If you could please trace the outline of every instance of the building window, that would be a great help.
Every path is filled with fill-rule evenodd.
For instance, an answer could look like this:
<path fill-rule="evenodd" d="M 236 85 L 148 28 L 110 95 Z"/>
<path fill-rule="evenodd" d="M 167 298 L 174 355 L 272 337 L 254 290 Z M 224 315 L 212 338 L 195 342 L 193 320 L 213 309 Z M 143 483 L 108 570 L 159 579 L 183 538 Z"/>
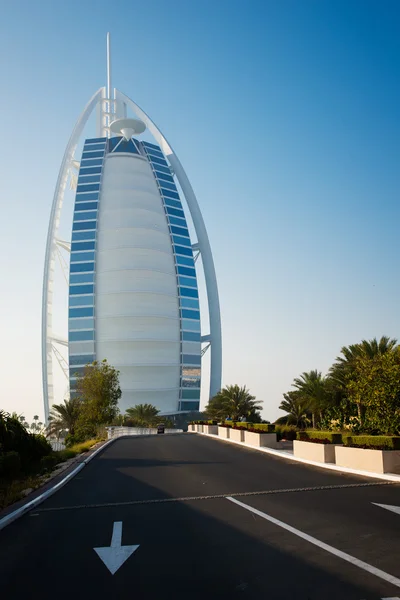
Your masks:
<path fill-rule="evenodd" d="M 183 317 L 181 322 L 182 330 L 196 331 L 200 332 L 200 327 L 199 312 L 196 312 L 188 310 L 186 312 L 191 314 L 188 316 L 182 314 Z M 194 314 L 198 315 L 197 317 L 193 317 L 192 314 Z M 199 319 L 197 320 L 188 320 L 190 319 Z M 182 309 L 182 313 L 184 312 Z"/>
<path fill-rule="evenodd" d="M 104 156 L 104 151 L 97 151 L 91 152 L 85 151 L 87 152 L 83 152 L 82 156 L 82 160 L 94 158 L 103 158 Z"/>
<path fill-rule="evenodd" d="M 194 298 L 198 298 L 198 290 L 194 288 L 181 287 L 179 288 L 180 294 L 180 296 L 190 297 Z"/>
<path fill-rule="evenodd" d="M 85 140 L 85 146 L 88 145 L 96 143 L 100 143 L 101 142 L 105 143 L 107 139 L 107 138 L 102 137 L 100 138 L 90 138 Z"/>
<path fill-rule="evenodd" d="M 183 331 L 182 334 L 182 339 L 183 341 L 196 342 L 200 342 L 201 340 L 201 334 L 198 332 L 189 332 Z"/>
<path fill-rule="evenodd" d="M 178 254 L 189 256 L 191 256 L 193 255 L 191 247 L 187 247 L 179 246 L 175 245 L 175 253 Z"/>
<path fill-rule="evenodd" d="M 171 225 L 171 232 L 178 235 L 186 237 L 189 237 L 189 232 L 187 228 L 180 227 L 173 225 Z"/>
<path fill-rule="evenodd" d="M 93 272 L 91 273 L 71 273 L 70 276 L 70 285 L 72 284 L 87 283 L 94 283 L 94 274 Z"/>
<path fill-rule="evenodd" d="M 88 250 L 94 250 L 95 248 L 95 241 L 87 241 L 85 242 L 75 242 L 71 244 L 71 253 L 76 252 Z"/>
<path fill-rule="evenodd" d="M 94 143 L 88 144 L 86 141 L 84 147 L 83 152 L 90 151 L 105 150 L 105 142 L 99 143 Z"/>
<path fill-rule="evenodd" d="M 98 206 L 98 202 L 82 202 L 75 205 L 75 213 L 77 212 L 84 211 L 88 211 L 97 210 Z M 76 221 L 76 216 L 75 219 Z"/>
<path fill-rule="evenodd" d="M 160 181 L 160 187 L 161 185 L 163 189 L 168 189 L 174 191 L 176 190 L 176 186 L 175 183 L 171 183 L 166 181 Z"/>
<path fill-rule="evenodd" d="M 94 294 L 94 285 L 90 284 L 88 285 L 83 285 L 71 286 L 70 289 L 70 295 Z"/>
<path fill-rule="evenodd" d="M 71 342 L 76 341 L 89 341 L 93 340 L 94 334 L 93 330 L 89 331 L 79 331 L 69 332 L 69 339 Z"/>
<path fill-rule="evenodd" d="M 75 365 L 81 365 L 86 366 L 84 365 L 91 364 L 95 359 L 95 358 L 93 354 L 89 354 L 87 355 L 79 355 L 69 356 L 69 364 L 70 366 Z"/>
<path fill-rule="evenodd" d="M 86 211 L 84 212 L 75 212 L 74 217 L 74 222 L 81 221 L 86 221 L 95 220 L 97 217 L 97 211 Z"/>
<path fill-rule="evenodd" d="M 181 394 L 182 399 L 186 399 L 199 400 L 200 398 L 200 390 L 199 388 L 197 389 L 183 389 L 182 392 L 182 396 Z"/>
<path fill-rule="evenodd" d="M 94 270 L 94 262 L 90 262 L 88 263 L 75 263 L 70 265 L 70 272 L 73 273 L 82 272 L 80 273 L 87 272 L 93 272 Z"/>
<path fill-rule="evenodd" d="M 89 230 L 96 229 L 97 223 L 96 225 L 96 221 L 87 221 L 83 222 L 74 222 L 73 225 L 73 231 L 82 230 Z"/>
<path fill-rule="evenodd" d="M 78 180 L 78 185 L 92 183 L 100 183 L 101 174 L 93 175 L 87 175 L 83 173 L 80 173 Z"/>
<path fill-rule="evenodd" d="M 199 401 L 182 401 L 180 404 L 180 410 L 183 411 L 191 411 L 189 412 L 195 411 L 199 411 Z"/>
<path fill-rule="evenodd" d="M 163 166 L 167 166 L 167 164 L 164 158 L 158 157 L 153 157 L 152 155 L 151 160 L 151 162 L 155 164 L 158 164 Z"/>
<path fill-rule="evenodd" d="M 180 200 L 179 194 L 175 191 L 164 189 L 161 186 L 161 191 L 164 197 L 170 197 L 175 199 Z"/>
<path fill-rule="evenodd" d="M 173 240 L 175 244 L 191 247 L 191 242 L 189 237 L 185 237 L 174 235 L 173 236 Z"/>
<path fill-rule="evenodd" d="M 77 193 L 88 191 L 87 192 L 95 191 L 99 191 L 100 187 L 100 185 L 98 182 L 97 184 L 79 185 L 77 187 Z"/>
<path fill-rule="evenodd" d="M 69 319 L 69 331 L 76 330 L 87 330 L 94 329 L 94 319 L 92 318 L 80 318 L 76 319 Z"/>
<path fill-rule="evenodd" d="M 90 175 L 101 174 L 102 168 L 100 162 L 100 166 L 84 167 L 80 167 L 79 175 L 82 176 Z"/>
<path fill-rule="evenodd" d="M 91 252 L 72 252 L 71 255 L 71 263 L 89 261 L 94 261 L 95 254 L 92 250 Z"/>
<path fill-rule="evenodd" d="M 70 307 L 83 306 L 93 306 L 94 302 L 94 298 L 92 293 L 88 295 L 78 296 L 71 296 L 69 299 L 69 305 Z"/>
<path fill-rule="evenodd" d="M 181 306 L 187 308 L 199 309 L 199 300 L 197 299 L 187 298 L 183 298 L 183 296 L 180 300 Z"/>
<path fill-rule="evenodd" d="M 185 309 L 182 309 L 182 319 L 189 319 L 200 320 L 200 313 L 197 311 Z M 187 327 L 183 327 L 181 328 L 187 329 Z"/>
<path fill-rule="evenodd" d="M 81 160 L 80 167 L 80 169 L 88 167 L 101 167 L 103 163 L 103 159 L 95 159 L 91 160 Z"/>
<path fill-rule="evenodd" d="M 182 205 L 180 201 L 174 200 L 170 198 L 164 197 L 164 200 L 165 204 L 171 206 L 175 208 L 182 209 Z"/>
<path fill-rule="evenodd" d="M 178 266 L 177 269 L 179 275 L 185 275 L 191 277 L 196 277 L 196 273 L 195 269 L 193 269 L 186 267 L 182 266 Z"/>
<path fill-rule="evenodd" d="M 190 266 L 194 268 L 194 261 L 193 257 L 189 258 L 190 257 L 178 256 L 176 258 L 176 263 L 179 265 L 185 265 Z"/>
<path fill-rule="evenodd" d="M 87 193 L 77 193 L 75 199 L 75 203 L 85 202 L 94 200 L 98 200 L 99 194 L 99 192 L 89 192 Z"/>
<path fill-rule="evenodd" d="M 171 175 L 171 171 L 169 167 L 167 166 L 163 166 L 156 164 L 158 165 L 152 165 L 153 169 L 157 175 L 161 172 L 162 173 L 168 174 Z"/>
<path fill-rule="evenodd" d="M 160 181 L 160 184 L 163 185 L 163 182 L 166 181 L 171 183 L 175 185 L 171 189 L 175 190 L 176 188 L 173 177 L 171 175 L 164 173 L 157 173 L 157 179 L 161 180 Z"/>
<path fill-rule="evenodd" d="M 84 240 L 95 240 L 96 236 L 96 232 L 94 231 L 85 231 L 83 232 L 73 232 L 72 235 L 72 242 Z"/>
<path fill-rule="evenodd" d="M 72 319 L 79 317 L 93 317 L 93 311 L 94 311 L 93 307 L 87 307 L 85 308 L 70 308 L 68 312 L 68 316 L 71 320 Z"/>
<path fill-rule="evenodd" d="M 188 365 L 201 365 L 201 356 L 199 355 L 183 354 L 182 356 L 182 360 L 183 364 Z"/>
<path fill-rule="evenodd" d="M 179 281 L 179 285 L 182 286 L 186 286 L 197 289 L 197 281 L 195 277 L 191 278 L 189 278 L 184 276 L 180 276 L 178 277 Z"/>

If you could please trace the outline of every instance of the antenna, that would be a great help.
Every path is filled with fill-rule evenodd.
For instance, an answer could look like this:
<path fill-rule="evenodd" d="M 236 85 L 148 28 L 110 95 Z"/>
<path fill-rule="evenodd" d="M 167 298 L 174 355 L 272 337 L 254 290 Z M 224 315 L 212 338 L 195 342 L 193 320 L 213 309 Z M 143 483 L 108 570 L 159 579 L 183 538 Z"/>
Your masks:
<path fill-rule="evenodd" d="M 107 99 L 111 101 L 111 68 L 110 47 L 110 34 L 108 31 L 107 36 L 107 91 Z"/>

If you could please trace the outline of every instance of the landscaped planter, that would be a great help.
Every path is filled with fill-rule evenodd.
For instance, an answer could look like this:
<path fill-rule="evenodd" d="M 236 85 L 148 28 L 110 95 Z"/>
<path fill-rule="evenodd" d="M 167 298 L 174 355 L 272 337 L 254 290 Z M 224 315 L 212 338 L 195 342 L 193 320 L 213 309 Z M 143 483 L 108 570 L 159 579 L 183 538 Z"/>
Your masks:
<path fill-rule="evenodd" d="M 255 447 L 261 447 L 278 448 L 277 436 L 276 433 L 257 433 L 245 431 L 244 442 Z"/>
<path fill-rule="evenodd" d="M 189 432 L 193 432 L 197 431 L 196 426 L 195 424 L 189 424 L 188 429 Z"/>
<path fill-rule="evenodd" d="M 244 442 L 244 437 L 245 431 L 243 430 L 230 428 L 230 439 L 239 442 Z"/>
<path fill-rule="evenodd" d="M 200 424 L 197 424 L 197 432 L 202 433 L 203 433 L 204 429 L 204 425 Z"/>
<path fill-rule="evenodd" d="M 218 426 L 216 425 L 204 425 L 204 433 L 214 435 L 218 435 Z"/>
<path fill-rule="evenodd" d="M 326 463 L 335 463 L 335 448 L 338 447 L 334 444 L 328 444 L 316 443 L 305 441 L 294 440 L 293 448 L 295 457 L 297 457 L 317 462 Z"/>
<path fill-rule="evenodd" d="M 337 465 L 354 469 L 376 473 L 395 473 L 400 474 L 400 450 L 395 450 L 387 451 L 383 450 L 367 449 L 342 446 L 336 446 L 335 451 Z"/>
<path fill-rule="evenodd" d="M 230 437 L 230 429 L 231 428 L 218 426 L 218 436 L 224 439 L 229 439 Z"/>

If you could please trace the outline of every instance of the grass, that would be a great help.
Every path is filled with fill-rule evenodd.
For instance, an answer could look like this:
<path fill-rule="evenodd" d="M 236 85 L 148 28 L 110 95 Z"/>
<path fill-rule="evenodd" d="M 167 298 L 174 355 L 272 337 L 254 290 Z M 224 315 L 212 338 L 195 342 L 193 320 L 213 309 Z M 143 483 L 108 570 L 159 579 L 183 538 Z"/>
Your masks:
<path fill-rule="evenodd" d="M 21 499 L 24 495 L 21 493 L 25 490 L 30 488 L 35 489 L 39 487 L 42 483 L 42 477 L 35 475 L 37 476 L 29 476 L 23 479 L 10 482 L 3 486 L 0 486 L 0 510 L 1 510 L 14 503 Z"/>
<path fill-rule="evenodd" d="M 43 476 L 38 474 L 24 477 L 24 478 L 8 482 L 0 482 L 0 510 L 20 500 L 23 496 L 22 492 L 28 488 L 37 489 L 43 482 Z M 63 450 L 52 453 L 56 456 L 58 464 L 70 459 L 91 449 L 96 444 L 102 440 L 99 438 L 95 438 L 72 446 Z"/>

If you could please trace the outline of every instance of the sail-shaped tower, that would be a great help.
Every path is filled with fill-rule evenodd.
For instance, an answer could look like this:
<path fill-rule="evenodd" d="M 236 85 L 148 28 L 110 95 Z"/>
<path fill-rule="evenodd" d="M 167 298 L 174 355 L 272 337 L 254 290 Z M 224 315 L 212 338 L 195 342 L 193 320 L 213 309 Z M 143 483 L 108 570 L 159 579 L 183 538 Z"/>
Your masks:
<path fill-rule="evenodd" d="M 211 350 L 209 392 L 210 397 L 220 390 L 222 358 L 220 312 L 216 276 L 208 236 L 194 192 L 179 159 L 157 126 L 137 104 L 111 85 L 110 40 L 107 34 L 107 84 L 95 93 L 78 119 L 66 149 L 57 182 L 51 212 L 46 249 L 43 288 L 42 325 L 42 355 L 45 420 L 54 401 L 53 370 L 54 341 L 68 346 L 68 374 L 71 396 L 75 393 L 76 378 L 90 362 L 105 359 L 120 371 L 121 398 L 120 411 L 140 403 L 154 404 L 165 416 L 199 409 L 202 353 L 205 345 Z M 68 319 L 68 340 L 57 339 L 52 329 L 52 312 L 55 258 L 60 246 L 70 253 Z M 66 185 L 74 170 L 78 171 L 70 242 L 61 242 L 57 236 Z M 208 308 L 208 320 L 201 317 L 198 288 L 195 262 L 200 255 L 203 268 Z M 94 136 L 84 140 L 81 157 L 76 157 L 75 152 L 88 119 L 95 110 L 98 129 Z M 196 239 L 190 237 L 187 215 L 191 218 Z M 145 130 L 152 135 L 152 143 L 142 139 Z"/>

